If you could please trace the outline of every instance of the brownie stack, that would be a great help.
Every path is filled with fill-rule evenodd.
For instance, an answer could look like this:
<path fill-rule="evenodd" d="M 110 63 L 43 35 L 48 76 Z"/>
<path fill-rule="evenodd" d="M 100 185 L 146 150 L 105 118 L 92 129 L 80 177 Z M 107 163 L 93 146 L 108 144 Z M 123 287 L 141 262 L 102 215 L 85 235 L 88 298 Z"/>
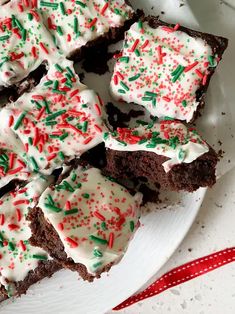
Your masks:
<path fill-rule="evenodd" d="M 126 0 L 69 1 L 29 1 L 13 0 L 1 6 L 0 19 L 0 91 L 3 96 L 0 118 L 0 296 L 2 300 L 25 293 L 30 285 L 62 268 L 67 268 L 77 272 L 85 280 L 92 281 L 110 268 L 122 258 L 138 226 L 142 196 L 136 183 L 144 179 L 149 184 L 175 191 L 183 190 L 191 192 L 201 187 L 212 186 L 216 181 L 215 172 L 218 156 L 189 123 L 194 122 L 205 103 L 205 94 L 212 76 L 227 46 L 225 38 L 197 32 L 178 25 L 167 24 L 154 17 L 145 17 L 141 11 L 135 12 Z M 151 121 L 138 121 L 135 127 L 123 127 L 119 118 L 114 125 L 109 123 L 116 111 L 112 110 L 109 114 L 103 101 L 97 93 L 81 83 L 74 69 L 74 61 L 89 58 L 93 51 L 101 49 L 123 38 L 126 30 L 123 49 L 117 58 L 109 91 L 114 99 L 143 106 L 151 115 Z"/>

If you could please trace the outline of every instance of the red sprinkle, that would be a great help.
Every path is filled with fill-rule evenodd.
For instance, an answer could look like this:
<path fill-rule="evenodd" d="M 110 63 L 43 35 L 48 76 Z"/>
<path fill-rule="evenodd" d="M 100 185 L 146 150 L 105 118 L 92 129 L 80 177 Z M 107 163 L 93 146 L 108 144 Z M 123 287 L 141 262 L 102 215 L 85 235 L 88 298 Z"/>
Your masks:
<path fill-rule="evenodd" d="M 19 225 L 13 224 L 8 224 L 9 231 L 10 229 L 11 231 L 13 230 L 17 230 L 21 227 Z"/>
<path fill-rule="evenodd" d="M 25 199 L 26 200 L 20 200 L 13 202 L 14 207 L 15 206 L 23 204 L 29 204 L 29 200 Z"/>
<path fill-rule="evenodd" d="M 69 237 L 66 237 L 65 240 L 70 244 L 71 248 L 75 248 L 78 247 L 78 243 L 76 241 Z"/>
<path fill-rule="evenodd" d="M 205 86 L 207 84 L 208 76 L 206 73 L 203 78 L 202 85 Z"/>
<path fill-rule="evenodd" d="M 48 162 L 49 161 L 54 159 L 57 155 L 55 152 L 54 154 L 52 154 L 48 156 L 47 157 Z"/>
<path fill-rule="evenodd" d="M 114 84 L 117 85 L 118 85 L 118 78 L 116 74 L 115 74 L 113 78 L 114 80 Z"/>
<path fill-rule="evenodd" d="M 143 50 L 145 48 L 146 48 L 149 43 L 149 40 L 146 40 L 140 48 Z"/>
<path fill-rule="evenodd" d="M 102 112 L 101 114 L 101 110 L 98 104 L 95 104 L 94 107 L 99 117 L 100 115 L 101 117 Z"/>
<path fill-rule="evenodd" d="M 103 221 L 105 221 L 105 217 L 97 211 L 95 211 L 94 214 L 94 216 Z"/>
<path fill-rule="evenodd" d="M 26 251 L 26 246 L 22 240 L 20 240 L 19 243 L 20 246 L 23 251 Z"/>
<path fill-rule="evenodd" d="M 21 212 L 19 208 L 16 208 L 16 213 L 17 221 L 20 222 L 22 217 L 21 216 Z"/>
<path fill-rule="evenodd" d="M 134 52 L 136 48 L 139 43 L 139 39 L 136 39 L 133 45 L 129 51 L 132 52 Z"/>
<path fill-rule="evenodd" d="M 86 26 L 89 28 L 90 28 L 95 25 L 96 21 L 97 23 L 97 18 L 96 17 Z"/>
<path fill-rule="evenodd" d="M 8 126 L 11 127 L 13 125 L 14 121 L 14 117 L 11 115 L 9 118 Z"/>
<path fill-rule="evenodd" d="M 66 210 L 70 210 L 71 209 L 71 205 L 70 201 L 67 200 L 65 204 L 65 206 Z"/>
<path fill-rule="evenodd" d="M 109 248 L 112 249 L 114 241 L 114 234 L 112 231 L 109 235 L 109 239 L 108 244 Z"/>
<path fill-rule="evenodd" d="M 188 65 L 186 68 L 185 66 L 184 72 L 187 72 L 194 68 L 197 64 L 198 65 L 199 62 L 197 61 L 193 63 L 194 64 Z"/>
<path fill-rule="evenodd" d="M 42 50 L 47 54 L 49 54 L 48 50 L 47 49 L 43 43 L 41 41 L 39 44 Z"/>
<path fill-rule="evenodd" d="M 64 229 L 64 227 L 63 223 L 59 223 L 57 226 L 57 228 L 61 231 L 65 230 Z"/>
<path fill-rule="evenodd" d="M 83 142 L 84 145 L 85 143 L 85 145 L 92 141 L 94 139 L 91 137 L 86 138 Z"/>
<path fill-rule="evenodd" d="M 101 10 L 100 14 L 103 15 L 104 15 L 104 14 L 107 9 L 109 5 L 110 4 L 106 3 Z"/>
<path fill-rule="evenodd" d="M 195 72 L 202 80 L 204 76 L 201 72 L 202 71 L 200 71 L 197 69 L 196 68 Z"/>
<path fill-rule="evenodd" d="M 4 214 L 0 214 L 0 223 L 1 227 L 3 224 L 4 226 L 5 218 Z"/>
<path fill-rule="evenodd" d="M 31 50 L 32 54 L 35 59 L 38 57 L 37 52 L 37 50 L 35 46 L 33 46 Z"/>
<path fill-rule="evenodd" d="M 94 127 L 96 130 L 97 131 L 101 133 L 102 131 L 102 130 L 99 126 L 95 124 Z"/>
<path fill-rule="evenodd" d="M 19 167 L 18 167 L 12 170 L 8 171 L 8 174 L 11 175 L 15 174 L 19 172 L 23 169 L 25 168 L 21 166 Z"/>

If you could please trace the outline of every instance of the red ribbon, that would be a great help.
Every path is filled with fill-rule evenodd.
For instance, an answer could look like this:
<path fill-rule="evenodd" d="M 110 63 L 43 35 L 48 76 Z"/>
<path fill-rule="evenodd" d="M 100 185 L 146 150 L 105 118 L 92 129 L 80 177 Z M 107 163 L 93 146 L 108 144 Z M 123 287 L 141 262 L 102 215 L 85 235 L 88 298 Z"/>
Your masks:
<path fill-rule="evenodd" d="M 113 310 L 120 310 L 142 300 L 156 295 L 168 289 L 207 273 L 232 262 L 235 261 L 235 247 L 220 251 L 204 257 L 195 260 L 187 263 L 181 266 L 177 267 L 163 275 L 147 288 L 143 291 L 132 296 L 114 308 Z"/>

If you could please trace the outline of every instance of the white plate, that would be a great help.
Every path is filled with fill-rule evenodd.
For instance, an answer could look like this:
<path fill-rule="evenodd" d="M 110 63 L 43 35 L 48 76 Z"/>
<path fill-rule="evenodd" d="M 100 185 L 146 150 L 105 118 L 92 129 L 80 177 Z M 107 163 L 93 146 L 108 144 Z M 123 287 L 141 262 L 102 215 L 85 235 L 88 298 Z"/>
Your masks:
<path fill-rule="evenodd" d="M 103 314 L 127 298 L 143 286 L 161 267 L 169 258 L 183 239 L 195 219 L 205 194 L 205 189 L 201 189 L 192 194 L 175 194 L 167 195 L 173 198 L 176 204 L 176 197 L 180 202 L 170 208 L 159 210 L 154 210 L 142 217 L 143 226 L 139 229 L 130 246 L 127 253 L 119 265 L 112 268 L 108 275 L 103 273 L 102 278 L 91 284 L 78 279 L 76 274 L 69 271 L 61 271 L 54 275 L 50 280 L 46 279 L 30 288 L 27 295 L 12 301 L 3 302 L 0 306 L 1 313 L 8 314 L 16 312 L 20 314 L 56 313 L 61 314 Z M 234 155 L 235 139 L 231 137 L 235 116 L 234 92 L 231 84 L 235 82 L 235 72 L 232 68 L 231 63 L 235 49 L 233 41 L 230 46 L 230 50 L 214 79 L 210 88 L 205 113 L 198 123 L 207 139 L 218 148 L 218 139 L 222 140 L 227 153 L 226 157 L 220 165 L 219 171 L 220 175 L 229 170 L 234 166 L 233 162 L 227 163 Z M 219 5 L 219 1 L 212 0 L 202 1 L 191 0 L 189 2 L 199 22 L 202 30 L 222 34 L 226 36 L 234 37 L 232 24 L 233 16 L 233 10 Z M 147 13 L 157 14 L 162 11 L 166 13 L 162 18 L 187 25 L 195 28 L 199 26 L 197 20 L 188 5 L 180 6 L 183 1 L 171 0 L 137 0 L 132 2 L 135 6 L 144 8 Z M 88 85 L 100 92 L 104 99 L 108 99 L 106 89 L 108 85 L 109 75 L 98 77 L 90 74 L 85 76 Z M 221 115 L 222 111 L 228 114 Z M 214 127 L 219 124 L 219 128 Z"/>

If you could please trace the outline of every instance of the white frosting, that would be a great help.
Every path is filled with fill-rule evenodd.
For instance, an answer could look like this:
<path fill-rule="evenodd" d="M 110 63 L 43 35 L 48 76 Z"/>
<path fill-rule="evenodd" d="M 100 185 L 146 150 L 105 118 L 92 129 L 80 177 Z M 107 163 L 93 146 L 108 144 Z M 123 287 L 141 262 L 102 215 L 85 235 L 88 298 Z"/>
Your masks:
<path fill-rule="evenodd" d="M 134 24 L 126 34 L 124 45 L 122 52 L 122 57 L 117 60 L 112 79 L 110 88 L 112 96 L 116 99 L 121 99 L 127 102 L 132 102 L 144 106 L 153 116 L 162 117 L 168 116 L 177 119 L 191 121 L 199 103 L 196 99 L 196 92 L 202 84 L 206 84 L 208 69 L 212 66 L 210 62 L 217 64 L 211 48 L 204 40 L 192 37 L 181 31 L 170 31 L 170 29 L 160 26 L 154 29 L 149 26 L 147 22 L 142 23 L 140 22 Z M 191 69 L 186 67 L 193 65 Z"/>
<path fill-rule="evenodd" d="M 54 44 L 50 34 L 42 22 L 42 18 L 38 12 L 35 9 L 25 8 L 21 11 L 18 1 L 13 0 L 1 7 L 0 14 L 0 26 L 1 24 L 0 33 L 0 87 L 2 86 L 7 87 L 16 83 L 27 77 L 29 73 L 36 69 L 44 61 L 52 62 L 52 56 L 54 60 L 58 54 L 58 50 Z M 46 48 L 47 52 L 42 48 L 42 46 Z M 24 33 L 26 34 L 24 39 Z"/>
<path fill-rule="evenodd" d="M 47 253 L 40 248 L 31 246 L 28 242 L 28 240 L 31 236 L 31 231 L 29 227 L 29 223 L 26 219 L 29 208 L 35 206 L 38 199 L 42 192 L 43 192 L 50 182 L 49 178 L 38 177 L 36 180 L 32 181 L 19 190 L 6 195 L 0 199 L 1 206 L 0 207 L 0 230 L 1 234 L 0 247 L 0 284 L 3 285 L 8 292 L 9 296 L 14 293 L 14 283 L 25 279 L 30 270 L 34 270 L 38 265 L 39 260 L 43 258 L 47 259 L 48 257 Z"/>
<path fill-rule="evenodd" d="M 111 27 L 121 27 L 133 12 L 132 8 L 130 6 L 126 5 L 124 0 L 112 0 L 108 1 L 102 0 L 86 0 L 76 1 L 66 0 L 62 2 L 57 0 L 50 1 L 51 6 L 47 6 L 49 1 L 42 1 L 38 0 L 38 7 L 44 19 L 45 24 L 53 35 L 58 46 L 63 52 L 67 56 L 71 55 L 75 50 L 80 48 L 88 42 L 97 38 L 108 32 Z"/>
<path fill-rule="evenodd" d="M 86 170 L 73 170 L 68 178 L 62 181 L 59 186 L 47 188 L 40 198 L 38 206 L 42 209 L 46 219 L 50 222 L 57 232 L 64 246 L 67 256 L 73 259 L 74 263 L 81 263 L 85 265 L 89 273 L 93 274 L 102 269 L 108 264 L 117 262 L 123 255 L 132 236 L 134 230 L 138 225 L 139 210 L 142 199 L 140 192 L 133 196 L 123 187 L 101 175 L 101 171 L 94 168 Z M 70 208 L 76 212 L 65 215 Z M 99 241 L 93 240 L 97 237 L 103 240 L 103 245 Z M 113 236 L 113 242 L 109 239 Z M 53 208 L 57 208 L 56 212 Z"/>
<path fill-rule="evenodd" d="M 71 159 L 78 157 L 83 153 L 102 142 L 102 132 L 106 130 L 103 121 L 105 116 L 103 105 L 95 92 L 89 89 L 79 81 L 79 77 L 75 74 L 72 61 L 62 59 L 56 64 L 50 67 L 48 73 L 32 91 L 23 95 L 14 103 L 10 104 L 0 112 L 0 117 L 5 119 L 4 125 L 0 126 L 1 133 L 5 135 L 3 141 L 4 142 L 8 136 L 10 145 L 12 149 L 16 148 L 20 156 L 27 160 L 30 168 L 33 170 L 40 171 L 45 174 L 49 174 L 56 168 L 61 167 L 64 162 L 64 158 Z M 9 128 L 9 120 L 13 118 L 14 121 Z M 25 115 L 23 119 L 20 118 Z M 17 123 L 21 120 L 20 124 Z"/>
<path fill-rule="evenodd" d="M 195 130 L 188 129 L 184 124 L 176 121 L 167 121 L 169 120 L 156 123 L 151 127 L 147 126 L 141 126 L 131 129 L 123 129 L 119 128 L 117 132 L 111 133 L 106 133 L 104 137 L 106 148 L 119 151 L 149 151 L 162 156 L 170 158 L 162 164 L 166 173 L 175 165 L 183 162 L 186 163 L 190 163 L 205 153 L 209 151 L 208 145 L 200 137 Z"/>

